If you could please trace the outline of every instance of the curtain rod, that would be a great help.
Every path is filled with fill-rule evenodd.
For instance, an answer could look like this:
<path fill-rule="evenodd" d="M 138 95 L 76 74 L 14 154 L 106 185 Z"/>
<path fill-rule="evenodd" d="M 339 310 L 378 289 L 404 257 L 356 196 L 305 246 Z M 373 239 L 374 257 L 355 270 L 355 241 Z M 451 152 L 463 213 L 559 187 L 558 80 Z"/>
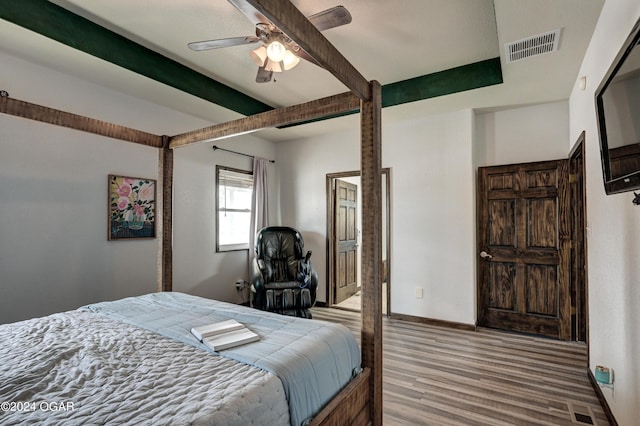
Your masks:
<path fill-rule="evenodd" d="M 219 146 L 214 145 L 212 147 L 214 151 L 216 150 L 220 150 L 225 151 L 236 154 L 252 158 L 255 158 L 255 156 L 239 152 L 226 149 L 218 147 Z M 275 160 L 267 160 L 271 163 L 275 163 Z"/>

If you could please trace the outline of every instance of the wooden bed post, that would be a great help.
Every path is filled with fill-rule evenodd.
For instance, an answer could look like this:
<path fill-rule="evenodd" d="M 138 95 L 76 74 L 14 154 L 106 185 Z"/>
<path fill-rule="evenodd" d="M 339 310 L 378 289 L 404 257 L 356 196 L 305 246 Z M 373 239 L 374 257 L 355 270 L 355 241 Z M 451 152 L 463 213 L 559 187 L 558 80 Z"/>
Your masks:
<path fill-rule="evenodd" d="M 361 332 L 362 362 L 363 367 L 369 367 L 372 371 L 369 406 L 372 425 L 382 425 L 382 276 L 381 272 L 382 262 L 381 252 L 382 244 L 382 202 L 381 179 L 381 86 L 379 82 L 371 81 L 371 100 L 361 102 L 361 179 L 363 204 L 362 213 L 362 291 L 363 295 L 362 308 L 362 328 Z"/>
<path fill-rule="evenodd" d="M 159 258 L 158 291 L 172 291 L 172 245 L 173 185 L 173 150 L 169 148 L 169 136 L 162 136 L 163 144 L 159 151 L 159 169 L 162 182 L 162 215 L 160 224 L 162 235 L 160 242 L 159 253 L 158 260 Z"/>

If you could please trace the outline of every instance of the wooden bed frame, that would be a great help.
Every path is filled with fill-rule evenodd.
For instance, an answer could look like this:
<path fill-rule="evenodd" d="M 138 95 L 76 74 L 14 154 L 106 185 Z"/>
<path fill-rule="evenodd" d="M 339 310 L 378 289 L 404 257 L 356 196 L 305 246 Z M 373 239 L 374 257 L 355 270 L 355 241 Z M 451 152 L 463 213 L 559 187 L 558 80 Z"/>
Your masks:
<path fill-rule="evenodd" d="M 162 232 L 160 247 L 162 261 L 158 268 L 159 291 L 172 291 L 172 226 L 173 150 L 191 144 L 211 141 L 257 131 L 266 128 L 282 126 L 359 110 L 361 115 L 361 179 L 363 204 L 362 213 L 362 310 L 361 353 L 363 372 L 341 391 L 313 420 L 312 425 L 382 425 L 382 346 L 374 343 L 382 341 L 382 196 L 380 175 L 381 171 L 381 85 L 376 81 L 367 81 L 291 3 L 275 0 L 245 0 L 248 5 L 266 17 L 299 45 L 322 66 L 349 88 L 348 92 L 292 106 L 277 109 L 170 137 L 157 135 L 98 120 L 13 99 L 7 96 L 0 97 L 0 112 L 11 115 L 39 121 L 158 148 L 160 157 L 158 174 L 161 178 L 163 191 L 161 214 L 158 218 Z"/>

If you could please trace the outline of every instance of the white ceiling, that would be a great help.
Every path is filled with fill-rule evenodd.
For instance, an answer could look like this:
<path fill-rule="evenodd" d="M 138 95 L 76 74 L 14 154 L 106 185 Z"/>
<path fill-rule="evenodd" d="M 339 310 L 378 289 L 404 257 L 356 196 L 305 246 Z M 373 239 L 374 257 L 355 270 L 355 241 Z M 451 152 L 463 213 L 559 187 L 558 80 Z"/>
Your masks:
<path fill-rule="evenodd" d="M 487 109 L 563 100 L 569 97 L 604 0 L 292 0 L 306 16 L 340 4 L 349 10 L 353 18 L 350 24 L 325 31 L 324 35 L 355 67 L 367 80 L 377 80 L 383 85 L 500 56 L 504 83 L 492 86 L 384 109 L 384 120 L 391 120 L 468 108 Z M 304 61 L 294 69 L 275 76 L 275 82 L 259 84 L 254 82 L 257 69 L 248 54 L 256 45 L 238 46 L 196 53 L 187 48 L 187 42 L 256 34 L 253 25 L 226 0 L 53 0 L 52 2 L 274 107 L 293 105 L 349 90 L 327 71 Z M 240 117 L 240 115 L 58 43 L 0 19 L 0 50 L 28 59 L 80 77 L 217 123 Z M 555 29 L 561 29 L 559 51 L 508 64 L 504 60 L 504 44 Z M 280 130 L 275 129 L 261 132 L 260 136 L 276 141 L 306 137 L 322 132 L 326 127 L 317 123 Z M 331 127 L 351 126 L 354 118 L 334 119 Z"/>

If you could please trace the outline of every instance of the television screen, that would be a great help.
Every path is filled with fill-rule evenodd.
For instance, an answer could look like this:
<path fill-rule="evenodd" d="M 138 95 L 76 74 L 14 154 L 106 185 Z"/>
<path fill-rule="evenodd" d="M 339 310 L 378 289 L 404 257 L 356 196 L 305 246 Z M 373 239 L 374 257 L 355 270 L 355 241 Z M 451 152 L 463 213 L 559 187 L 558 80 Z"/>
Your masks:
<path fill-rule="evenodd" d="M 640 44 L 640 20 L 639 20 L 617 56 L 596 94 L 596 101 L 602 158 L 604 182 L 607 193 L 614 193 L 627 191 L 640 188 Z"/>

